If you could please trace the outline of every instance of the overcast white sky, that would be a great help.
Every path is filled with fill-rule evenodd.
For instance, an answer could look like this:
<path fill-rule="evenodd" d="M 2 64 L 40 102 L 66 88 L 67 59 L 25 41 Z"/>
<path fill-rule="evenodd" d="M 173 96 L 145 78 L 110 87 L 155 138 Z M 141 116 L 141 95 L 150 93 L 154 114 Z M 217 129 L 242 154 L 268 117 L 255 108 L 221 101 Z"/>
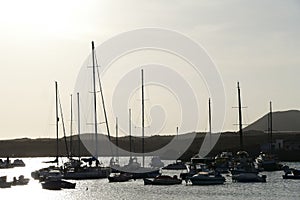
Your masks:
<path fill-rule="evenodd" d="M 61 92 L 62 100 L 67 106 L 69 101 L 69 94 L 73 91 L 77 75 L 83 62 L 90 52 L 90 44 L 92 40 L 99 44 L 117 34 L 134 29 L 146 27 L 160 27 L 177 31 L 193 39 L 205 48 L 218 67 L 224 82 L 227 104 L 227 115 L 224 130 L 236 130 L 237 110 L 230 108 L 236 104 L 236 82 L 240 81 L 242 90 L 243 104 L 248 107 L 244 112 L 245 123 L 251 123 L 268 112 L 268 101 L 273 100 L 273 110 L 300 109 L 299 77 L 300 73 L 300 2 L 296 0 L 254 0 L 250 1 L 236 0 L 191 0 L 187 1 L 165 0 L 150 1 L 146 0 L 100 0 L 96 1 L 30 0 L 12 0 L 8 1 L 0 0 L 0 64 L 1 68 L 0 79 L 0 138 L 39 137 L 52 137 L 51 126 L 53 116 L 54 96 L 54 80 L 59 81 Z M 69 108 L 65 107 L 65 112 L 69 113 Z"/>

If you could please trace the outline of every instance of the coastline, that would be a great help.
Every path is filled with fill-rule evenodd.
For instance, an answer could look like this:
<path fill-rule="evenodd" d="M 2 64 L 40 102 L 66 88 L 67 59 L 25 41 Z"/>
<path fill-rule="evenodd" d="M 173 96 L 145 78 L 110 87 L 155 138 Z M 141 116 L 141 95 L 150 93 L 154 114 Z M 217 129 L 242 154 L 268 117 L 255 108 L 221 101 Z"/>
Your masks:
<path fill-rule="evenodd" d="M 49 157 L 56 156 L 56 139 L 52 138 L 41 138 L 37 139 L 23 138 L 22 139 L 0 140 L 0 157 L 4 158 L 7 157 Z M 273 141 L 280 140 L 295 144 L 292 148 L 289 146 L 280 148 L 273 151 L 278 157 L 280 161 L 300 161 L 300 132 L 281 132 L 279 133 L 273 133 Z M 239 136 L 237 132 L 225 132 L 221 134 L 220 138 L 208 156 L 214 156 L 220 152 L 225 151 L 230 151 L 235 152 L 239 151 Z M 250 155 L 254 156 L 258 154 L 261 150 L 262 145 L 267 143 L 268 139 L 268 134 L 263 132 L 255 131 L 246 131 L 244 135 L 244 143 L 245 149 Z M 168 144 L 175 136 L 168 135 L 170 136 L 152 136 L 145 139 L 145 148 L 146 152 L 151 152 L 161 148 Z M 193 156 L 198 153 L 206 133 L 197 133 L 191 145 L 181 157 L 180 159 L 187 162 Z M 129 151 L 129 136 L 118 138 L 119 147 L 125 150 Z M 64 138 L 59 138 L 59 156 L 65 156 L 67 155 Z M 74 135 L 73 138 L 73 149 L 72 153 L 74 157 L 78 155 L 78 136 Z M 135 146 L 134 150 L 137 153 L 141 152 L 141 138 L 133 137 L 133 139 Z M 81 142 L 80 150 L 81 148 L 81 156 L 90 156 L 90 154 Z M 113 156 L 107 148 L 98 156 Z M 129 154 L 124 153 L 119 156 L 129 156 Z M 112 142 L 115 143 L 115 138 L 112 136 Z M 70 143 L 70 138 L 68 137 L 66 142 Z M 107 137 L 106 136 L 99 134 L 103 137 Z M 166 158 L 170 159 L 166 154 Z M 165 156 L 161 156 L 163 160 Z M 189 134 L 182 134 L 185 136 Z M 101 140 L 100 142 L 100 148 L 101 146 Z"/>

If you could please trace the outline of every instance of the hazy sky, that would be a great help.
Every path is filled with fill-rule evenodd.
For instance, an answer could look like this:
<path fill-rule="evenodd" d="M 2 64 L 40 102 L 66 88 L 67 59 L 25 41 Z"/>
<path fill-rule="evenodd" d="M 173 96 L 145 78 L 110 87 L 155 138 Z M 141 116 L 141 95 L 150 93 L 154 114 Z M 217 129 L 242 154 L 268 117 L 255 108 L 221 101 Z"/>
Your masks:
<path fill-rule="evenodd" d="M 242 92 L 243 102 L 248 108 L 244 110 L 245 123 L 250 123 L 268 112 L 268 101 L 273 100 L 273 110 L 300 109 L 299 77 L 300 73 L 300 3 L 296 0 L 254 0 L 250 1 L 236 0 L 217 1 L 207 0 L 192 0 L 188 1 L 164 0 L 149 1 L 145 0 L 100 0 L 96 1 L 30 0 L 25 1 L 19 0 L 1 1 L 0 12 L 0 63 L 1 67 L 0 80 L 0 138 L 39 137 L 54 137 L 53 129 L 54 81 L 58 80 L 67 122 L 68 119 L 70 95 L 73 91 L 77 75 L 84 61 L 90 52 L 90 43 L 93 39 L 97 45 L 117 34 L 134 29 L 146 27 L 160 27 L 177 31 L 191 38 L 203 46 L 219 68 L 220 73 L 223 79 L 226 92 L 227 114 L 224 130 L 236 130 L 237 111 L 231 107 L 236 105 L 236 82 L 240 81 Z"/>

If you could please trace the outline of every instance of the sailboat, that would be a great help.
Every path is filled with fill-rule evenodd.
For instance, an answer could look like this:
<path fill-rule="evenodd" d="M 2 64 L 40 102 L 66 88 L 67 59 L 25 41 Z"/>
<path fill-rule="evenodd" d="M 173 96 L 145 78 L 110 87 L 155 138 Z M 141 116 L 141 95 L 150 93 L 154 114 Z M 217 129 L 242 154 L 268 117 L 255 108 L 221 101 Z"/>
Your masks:
<path fill-rule="evenodd" d="M 31 174 L 32 178 L 36 179 L 37 180 L 41 178 L 39 177 L 44 177 L 48 175 L 50 171 L 55 170 L 60 170 L 59 167 L 58 157 L 59 153 L 58 144 L 59 138 L 58 140 L 59 126 L 59 118 L 58 99 L 58 85 L 56 81 L 55 82 L 55 97 L 56 113 L 55 117 L 56 125 L 56 157 L 54 160 L 50 161 L 45 161 L 44 163 L 54 164 L 55 162 L 56 166 L 51 166 L 37 170 L 33 171 Z"/>
<path fill-rule="evenodd" d="M 176 159 L 176 161 L 172 163 L 167 165 L 168 166 L 162 167 L 162 169 L 167 170 L 186 170 L 187 168 L 186 164 L 180 160 L 178 159 Z M 178 140 L 178 138 L 179 129 L 177 126 L 176 128 L 176 136 Z"/>
<path fill-rule="evenodd" d="M 257 158 L 255 160 L 258 167 L 260 169 L 264 171 L 277 171 L 282 170 L 283 165 L 279 163 L 276 157 L 273 153 L 273 149 L 272 145 L 273 141 L 272 136 L 272 103 L 270 100 L 270 111 L 268 117 L 268 128 L 269 140 L 270 145 L 269 146 L 269 152 L 261 152 Z"/>
<path fill-rule="evenodd" d="M 116 170 L 120 167 L 119 162 L 118 143 L 118 118 L 116 118 L 116 159 L 115 161 L 112 157 L 110 165 L 111 163 L 112 172 L 108 178 L 109 182 L 124 182 L 129 181 L 132 177 L 132 175 L 125 172 L 121 172 L 118 170 Z"/>
<path fill-rule="evenodd" d="M 95 165 L 73 167 L 65 169 L 64 176 L 65 179 L 74 179 L 78 180 L 89 179 L 95 179 L 106 178 L 109 176 L 110 172 L 110 168 L 99 165 L 98 154 L 98 131 L 97 108 L 96 87 L 96 76 L 95 55 L 95 50 L 94 43 L 92 40 L 92 48 L 93 74 L 92 79 L 93 77 L 93 94 L 94 116 L 94 121 L 95 141 L 95 145 L 96 149 L 95 153 L 93 157 L 88 159 L 81 159 L 84 161 L 93 164 L 91 163 L 95 161 Z"/>
<path fill-rule="evenodd" d="M 149 178 L 153 178 L 159 175 L 160 175 L 159 169 L 155 168 L 145 167 L 145 160 L 144 139 L 144 126 L 145 128 L 144 121 L 144 79 L 143 68 L 141 71 L 141 95 L 142 99 L 141 103 L 142 113 L 141 117 L 142 147 L 142 165 L 138 162 L 136 157 L 132 157 L 130 154 L 129 164 L 123 166 L 117 167 L 115 169 L 122 173 L 123 172 L 129 173 L 132 177 L 134 179 Z M 130 145 L 131 143 L 131 109 L 129 112 L 129 119 Z M 131 144 L 130 146 L 130 153 L 131 151 Z"/>
<path fill-rule="evenodd" d="M 198 155 L 197 155 L 192 158 L 191 157 L 191 162 L 188 166 L 188 172 L 186 173 L 181 173 L 180 176 L 185 180 L 187 184 L 198 185 L 219 185 L 224 183 L 225 179 L 218 170 L 214 169 L 212 169 L 213 158 L 207 157 L 202 157 Z M 209 127 L 209 138 L 210 150 L 211 148 L 211 139 L 212 133 L 211 118 L 211 101 L 209 97 L 208 104 L 208 111 L 209 117 L 208 115 Z"/>
<path fill-rule="evenodd" d="M 64 177 L 62 175 L 61 167 L 59 167 L 58 156 L 59 155 L 58 148 L 58 136 L 59 124 L 58 126 L 59 120 L 59 115 L 58 117 L 59 109 L 59 103 L 60 105 L 60 109 L 62 121 L 63 123 L 63 119 L 61 105 L 59 101 L 58 92 L 58 86 L 57 82 L 55 82 L 55 86 L 56 112 L 56 117 L 55 115 L 56 121 L 56 156 L 55 160 L 46 162 L 44 163 L 56 163 L 56 166 L 51 166 L 37 170 L 31 173 L 31 176 L 35 179 L 39 179 L 41 182 L 42 180 L 41 184 L 43 189 L 58 189 L 67 188 L 74 189 L 76 185 L 76 183 L 72 183 L 61 179 Z M 68 152 L 68 147 L 67 150 Z"/>
<path fill-rule="evenodd" d="M 144 146 L 145 148 L 145 143 L 144 139 L 145 137 L 144 132 L 145 124 L 144 117 L 145 113 L 144 96 L 144 72 L 142 68 L 141 71 L 141 96 L 142 98 L 141 105 L 142 111 L 141 109 L 142 115 L 141 114 L 142 120 L 141 123 L 142 127 L 141 133 L 142 131 L 142 166 L 138 168 L 133 172 L 131 172 L 132 175 L 134 179 L 141 178 L 151 178 L 156 177 L 160 175 L 159 169 L 155 168 L 145 167 L 145 151 Z"/>
<path fill-rule="evenodd" d="M 74 168 L 78 168 L 83 163 L 80 161 L 80 157 L 78 157 L 78 159 L 73 158 L 73 102 L 72 94 L 71 96 L 71 105 L 70 109 L 71 113 L 70 130 L 70 150 L 68 155 L 69 157 L 68 161 L 64 163 L 64 167 L 65 169 Z M 78 107 L 79 107 L 79 93 L 77 93 L 77 95 Z M 79 143 L 78 147 L 80 150 L 80 139 L 78 136 Z M 78 112 L 79 112 L 79 108 L 78 108 Z M 78 116 L 79 118 L 79 115 Z M 79 136 L 79 133 L 78 134 Z"/>
<path fill-rule="evenodd" d="M 249 154 L 245 151 L 244 150 L 243 138 L 242 121 L 242 110 L 241 112 L 242 107 L 239 82 L 237 83 L 238 95 L 238 103 L 239 123 L 240 144 L 240 151 L 238 152 L 234 161 L 234 165 L 232 171 L 231 169 L 232 179 L 235 182 L 266 182 L 266 175 L 264 175 L 260 176 L 257 169 L 256 169 L 252 160 L 249 156 Z"/>

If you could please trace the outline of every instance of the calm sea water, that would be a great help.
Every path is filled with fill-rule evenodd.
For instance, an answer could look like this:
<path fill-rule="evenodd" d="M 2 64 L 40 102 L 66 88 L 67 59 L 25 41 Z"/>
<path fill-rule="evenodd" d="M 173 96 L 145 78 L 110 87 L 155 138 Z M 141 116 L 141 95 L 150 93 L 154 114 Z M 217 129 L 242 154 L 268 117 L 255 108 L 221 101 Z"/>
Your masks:
<path fill-rule="evenodd" d="M 220 199 L 245 199 L 249 200 L 268 199 L 300 199 L 300 180 L 283 180 L 282 177 L 283 172 L 264 172 L 267 176 L 267 183 L 232 183 L 230 177 L 226 177 L 226 182 L 224 185 L 212 186 L 186 186 L 185 184 L 172 186 L 145 186 L 142 180 L 133 181 L 121 183 L 108 183 L 108 179 L 73 181 L 77 183 L 75 190 L 71 190 L 51 191 L 42 189 L 41 184 L 37 181 L 32 179 L 30 175 L 32 171 L 49 165 L 41 162 L 54 159 L 52 158 L 22 158 L 27 167 L 8 169 L 0 169 L 0 176 L 7 175 L 9 182 L 15 176 L 24 175 L 31 178 L 29 184 L 25 186 L 13 186 L 12 188 L 0 189 L 0 199 L 57 199 L 73 200 L 76 199 L 84 200 L 99 199 L 131 199 L 135 200 L 148 199 Z M 285 164 L 300 169 L 300 163 L 283 163 Z M 110 158 L 102 158 L 103 162 L 108 164 Z M 125 164 L 127 159 L 122 158 L 121 164 Z M 165 161 L 166 164 L 170 162 Z"/>

